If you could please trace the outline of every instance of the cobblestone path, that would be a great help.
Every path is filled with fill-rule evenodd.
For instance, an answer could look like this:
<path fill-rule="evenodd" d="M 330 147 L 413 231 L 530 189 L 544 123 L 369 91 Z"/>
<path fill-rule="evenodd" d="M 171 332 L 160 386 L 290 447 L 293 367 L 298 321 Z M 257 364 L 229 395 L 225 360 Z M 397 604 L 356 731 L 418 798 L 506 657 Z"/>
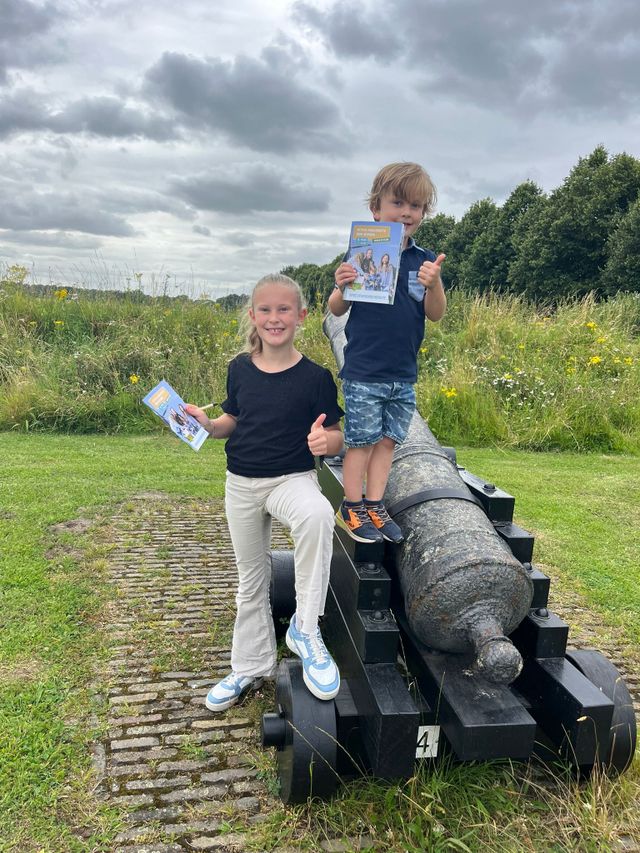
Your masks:
<path fill-rule="evenodd" d="M 108 734 L 95 751 L 105 796 L 125 814 L 125 825 L 117 838 L 116 853 L 175 853 L 186 850 L 241 850 L 246 830 L 277 804 L 260 775 L 259 718 L 270 697 L 250 701 L 216 717 L 205 709 L 203 701 L 209 686 L 228 671 L 235 577 L 233 554 L 221 503 L 159 501 L 156 496 L 126 504 L 113 516 L 110 534 L 115 547 L 110 556 L 110 577 L 117 594 L 109 629 L 113 646 L 107 674 Z M 618 637 L 603 640 L 603 626 L 585 610 L 578 596 L 568 593 L 559 598 L 552 583 L 550 608 L 572 625 L 570 639 L 572 646 L 598 647 L 622 670 L 640 713 L 640 682 L 635 661 Z M 289 547 L 283 531 L 275 530 L 273 548 Z"/>
<path fill-rule="evenodd" d="M 254 715 L 237 706 L 215 717 L 202 704 L 211 683 L 228 672 L 236 577 L 231 546 L 221 503 L 175 505 L 154 500 L 129 503 L 113 517 L 112 532 L 116 546 L 110 557 L 110 578 L 116 589 L 118 603 L 111 618 L 110 633 L 114 644 L 108 670 L 108 738 L 97 748 L 96 759 L 103 776 L 102 785 L 112 804 L 124 810 L 127 825 L 117 836 L 117 853 L 172 853 L 185 850 L 242 850 L 242 834 L 232 829 L 253 824 L 269 806 L 270 797 L 257 772 L 259 702 L 247 702 Z M 275 532 L 273 547 L 289 547 L 283 532 Z"/>

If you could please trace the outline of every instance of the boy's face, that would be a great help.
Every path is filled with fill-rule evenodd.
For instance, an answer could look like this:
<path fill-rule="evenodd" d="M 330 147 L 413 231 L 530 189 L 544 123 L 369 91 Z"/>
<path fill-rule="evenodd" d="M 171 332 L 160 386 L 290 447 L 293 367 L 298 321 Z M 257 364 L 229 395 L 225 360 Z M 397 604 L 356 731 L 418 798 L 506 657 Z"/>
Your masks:
<path fill-rule="evenodd" d="M 375 221 L 390 222 L 402 222 L 405 226 L 405 241 L 412 236 L 422 222 L 423 216 L 423 205 L 416 202 L 411 202 L 401 198 L 393 193 L 385 193 L 381 196 L 379 208 L 377 210 L 371 209 Z"/>

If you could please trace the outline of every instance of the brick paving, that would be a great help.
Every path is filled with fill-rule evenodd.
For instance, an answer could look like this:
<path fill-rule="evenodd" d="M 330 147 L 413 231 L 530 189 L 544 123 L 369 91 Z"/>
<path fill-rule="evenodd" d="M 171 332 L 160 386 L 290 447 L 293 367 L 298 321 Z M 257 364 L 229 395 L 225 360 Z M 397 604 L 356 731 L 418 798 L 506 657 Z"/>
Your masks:
<path fill-rule="evenodd" d="M 232 551 L 221 502 L 176 504 L 153 499 L 126 504 L 112 519 L 111 532 L 115 546 L 109 558 L 110 581 L 115 587 L 117 599 L 110 615 L 111 654 L 102 691 L 108 704 L 108 735 L 95 749 L 95 763 L 100 775 L 102 791 L 112 805 L 120 808 L 125 824 L 116 838 L 116 853 L 172 853 L 185 850 L 243 850 L 243 833 L 275 804 L 256 768 L 259 727 L 255 699 L 214 717 L 202 704 L 210 685 L 229 671 L 230 639 L 236 578 Z M 273 548 L 290 547 L 283 531 L 275 531 Z"/>
<path fill-rule="evenodd" d="M 124 824 L 116 839 L 115 853 L 175 853 L 186 850 L 242 851 L 247 830 L 278 804 L 260 775 L 259 717 L 270 696 L 254 699 L 214 717 L 202 704 L 210 685 L 228 671 L 236 573 L 222 503 L 173 502 L 153 496 L 126 504 L 113 516 L 110 534 L 115 547 L 109 558 L 110 582 L 115 586 L 116 600 L 109 618 L 111 653 L 100 692 L 108 706 L 108 732 L 101 743 L 96 744 L 94 757 L 103 795 L 124 814 Z M 623 673 L 640 713 L 640 683 L 632 654 L 617 637 L 602 643 L 604 626 L 587 611 L 577 595 L 564 592 L 560 601 L 552 584 L 550 608 L 574 625 L 569 637 L 573 646 L 600 647 Z M 273 548 L 290 548 L 283 530 L 274 530 Z"/>

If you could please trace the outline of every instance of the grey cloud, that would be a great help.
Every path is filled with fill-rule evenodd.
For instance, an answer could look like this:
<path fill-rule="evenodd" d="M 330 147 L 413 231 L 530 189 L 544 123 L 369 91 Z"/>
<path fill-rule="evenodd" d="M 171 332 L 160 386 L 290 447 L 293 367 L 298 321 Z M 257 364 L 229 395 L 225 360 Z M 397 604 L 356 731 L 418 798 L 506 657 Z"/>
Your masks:
<path fill-rule="evenodd" d="M 213 235 L 210 229 L 204 226 L 196 225 L 191 226 L 193 232 L 203 236 L 210 237 Z"/>
<path fill-rule="evenodd" d="M 254 245 L 260 239 L 258 235 L 245 232 L 225 232 L 225 243 L 242 248 L 247 246 Z"/>
<path fill-rule="evenodd" d="M 0 101 L 0 138 L 23 132 L 47 130 L 60 134 L 84 133 L 107 138 L 145 138 L 157 141 L 164 141 L 177 138 L 178 134 L 173 122 L 164 116 L 151 113 L 141 106 L 130 106 L 113 97 L 87 97 L 79 99 L 54 112 L 48 108 L 44 96 L 31 90 L 15 90 Z"/>
<path fill-rule="evenodd" d="M 129 186 L 125 188 L 115 188 L 96 193 L 94 203 L 103 210 L 119 215 L 135 214 L 153 212 L 165 212 L 185 220 L 193 220 L 196 215 L 192 208 L 179 199 L 153 190 L 139 190 Z"/>
<path fill-rule="evenodd" d="M 582 40 L 574 44 L 570 53 L 561 53 L 552 68 L 549 77 L 549 93 L 548 98 L 560 108 L 567 106 L 568 95 L 574 109 L 589 115 L 599 112 L 618 117 L 635 109 L 640 101 L 638 82 L 640 78 L 640 41 L 636 42 L 635 51 L 630 43 L 613 39 L 609 44 L 601 42 L 599 49 L 595 51 L 592 43 Z"/>
<path fill-rule="evenodd" d="M 368 5 L 338 3 L 321 11 L 308 2 L 298 2 L 293 9 L 296 19 L 318 33 L 342 62 L 371 55 L 383 62 L 388 58 L 403 58 L 416 89 L 433 99 L 450 94 L 476 106 L 525 116 L 548 109 L 560 111 L 626 112 L 639 102 L 637 81 L 640 75 L 640 40 L 637 35 L 638 12 L 636 0 L 621 0 L 614 8 L 603 0 L 579 4 L 572 0 L 495 0 L 483 4 L 473 0 L 426 0 L 418 6 L 405 0 L 376 0 Z M 376 21 L 376 33 L 387 32 L 398 34 L 403 46 L 399 52 L 394 38 L 387 47 L 379 44 L 379 35 L 371 35 L 371 21 Z"/>
<path fill-rule="evenodd" d="M 164 141 L 177 138 L 176 129 L 173 122 L 164 116 L 149 114 L 140 106 L 132 107 L 123 103 L 117 98 L 110 96 L 85 97 L 70 104 L 60 112 L 50 116 L 48 120 L 48 127 L 52 130 L 67 133 L 85 132 L 98 136 L 114 138 L 145 138 L 157 141 Z"/>
<path fill-rule="evenodd" d="M 172 183 L 172 188 L 178 195 L 196 208 L 234 214 L 263 211 L 301 212 L 324 211 L 328 209 L 330 194 L 328 190 L 296 182 L 280 170 L 262 165 L 256 165 L 237 175 L 218 173 L 207 175 L 196 175 L 183 179 L 175 179 Z"/>
<path fill-rule="evenodd" d="M 0 227 L 15 231 L 76 231 L 98 235 L 123 237 L 132 236 L 136 233 L 122 216 L 102 210 L 94 194 L 85 191 L 82 194 L 44 191 L 40 192 L 14 181 L 0 181 L 0 195 L 3 199 L 3 203 L 0 207 Z"/>
<path fill-rule="evenodd" d="M 336 105 L 324 95 L 295 81 L 292 74 L 279 69 L 278 64 L 241 56 L 229 63 L 214 59 L 204 60 L 176 53 L 166 53 L 146 72 L 146 90 L 149 95 L 171 105 L 183 122 L 197 129 L 208 129 L 224 134 L 232 141 L 258 151 L 285 153 L 302 150 L 337 153 L 346 151 L 346 133 Z"/>
<path fill-rule="evenodd" d="M 275 71 L 290 76 L 293 70 L 307 70 L 311 67 L 308 55 L 300 43 L 280 33 L 261 52 L 261 57 L 268 66 Z"/>
<path fill-rule="evenodd" d="M 27 0 L 0 0 L 0 85 L 7 81 L 7 69 L 13 67 L 23 67 L 47 62 L 57 51 L 37 37 L 46 33 L 57 20 L 64 16 L 52 3 L 37 5 Z"/>
<path fill-rule="evenodd" d="M 102 241 L 96 238 L 80 236 L 62 231 L 19 231 L 7 229 L 0 231 L 0 240 L 20 245 L 50 246 L 59 249 L 67 249 L 84 251 L 97 249 L 102 245 Z"/>
<path fill-rule="evenodd" d="M 336 55 L 344 58 L 359 59 L 371 57 L 384 64 L 394 59 L 400 54 L 402 47 L 401 42 L 397 34 L 397 25 L 392 16 L 386 17 L 384 11 L 370 10 L 360 2 L 336 3 L 331 9 L 321 9 L 301 0 L 293 5 L 293 18 L 301 24 L 319 32 Z M 408 14 L 413 15 L 417 7 L 413 6 L 413 10 L 407 10 Z"/>

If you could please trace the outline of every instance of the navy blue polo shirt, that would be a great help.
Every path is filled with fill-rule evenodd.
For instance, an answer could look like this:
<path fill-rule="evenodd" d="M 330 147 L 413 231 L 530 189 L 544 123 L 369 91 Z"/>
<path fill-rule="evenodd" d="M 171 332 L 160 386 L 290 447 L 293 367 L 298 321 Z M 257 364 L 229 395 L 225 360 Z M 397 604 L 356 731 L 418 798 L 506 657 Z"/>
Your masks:
<path fill-rule="evenodd" d="M 339 375 L 343 379 L 365 382 L 404 382 L 415 383 L 417 379 L 417 354 L 424 336 L 425 318 L 423 300 L 424 288 L 419 302 L 409 294 L 409 277 L 411 272 L 415 275 L 425 260 L 436 261 L 436 256 L 433 252 L 419 248 L 411 237 L 408 246 L 402 251 L 394 302 L 392 306 L 361 302 L 352 302 L 345 330 L 347 342 L 344 351 L 344 365 Z"/>

